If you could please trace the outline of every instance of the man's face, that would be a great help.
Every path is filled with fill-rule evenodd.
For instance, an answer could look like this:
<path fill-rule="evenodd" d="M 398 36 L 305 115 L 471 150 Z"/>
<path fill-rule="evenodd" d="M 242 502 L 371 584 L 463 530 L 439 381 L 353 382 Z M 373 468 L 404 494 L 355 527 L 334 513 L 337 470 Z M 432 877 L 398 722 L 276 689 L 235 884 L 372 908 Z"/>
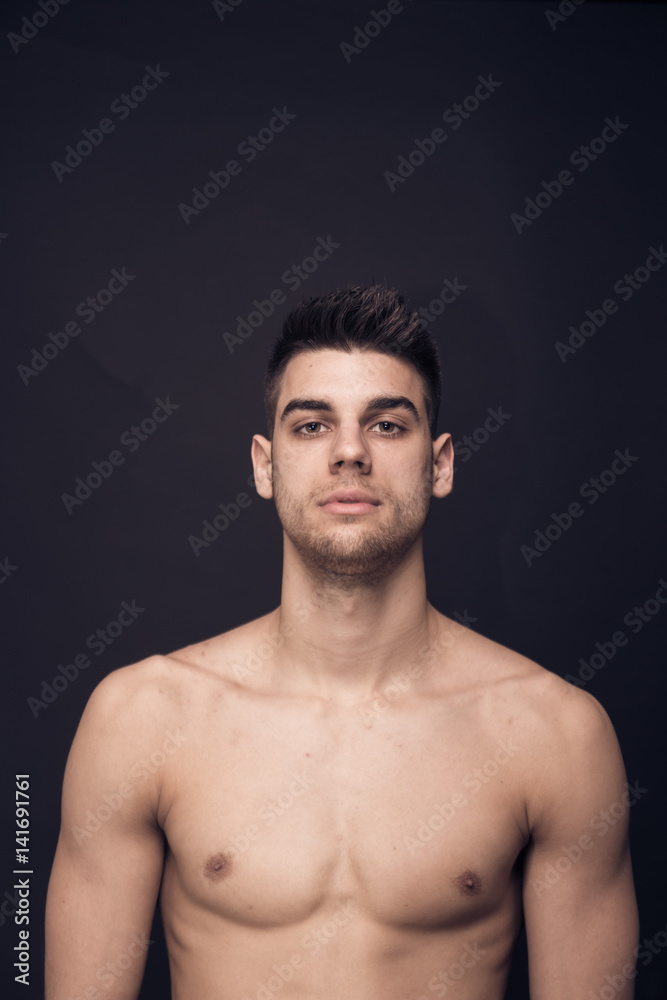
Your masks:
<path fill-rule="evenodd" d="M 273 496 L 285 534 L 309 569 L 347 583 L 378 580 L 396 566 L 420 537 L 432 494 L 443 495 L 451 488 L 451 436 L 443 435 L 434 443 L 430 438 L 421 379 L 411 364 L 379 352 L 320 350 L 300 353 L 289 361 L 281 383 L 272 443 L 257 435 L 253 447 L 258 488 L 263 496 Z M 262 467 L 261 452 L 272 457 Z"/>

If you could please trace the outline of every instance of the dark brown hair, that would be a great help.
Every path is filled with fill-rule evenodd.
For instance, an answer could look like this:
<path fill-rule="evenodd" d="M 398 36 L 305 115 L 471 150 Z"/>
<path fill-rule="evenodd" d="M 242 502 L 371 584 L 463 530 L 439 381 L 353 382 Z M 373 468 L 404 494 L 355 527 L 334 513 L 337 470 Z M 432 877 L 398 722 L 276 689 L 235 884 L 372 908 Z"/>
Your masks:
<path fill-rule="evenodd" d="M 269 437 L 273 436 L 277 402 L 283 373 L 290 359 L 297 354 L 305 351 L 331 349 L 344 351 L 365 350 L 388 354 L 412 364 L 422 378 L 427 416 L 431 437 L 435 438 L 441 391 L 441 371 L 435 342 L 425 328 L 416 311 L 411 311 L 398 291 L 382 285 L 354 286 L 305 300 L 297 304 L 284 320 L 280 334 L 273 347 L 264 381 L 266 418 Z"/>

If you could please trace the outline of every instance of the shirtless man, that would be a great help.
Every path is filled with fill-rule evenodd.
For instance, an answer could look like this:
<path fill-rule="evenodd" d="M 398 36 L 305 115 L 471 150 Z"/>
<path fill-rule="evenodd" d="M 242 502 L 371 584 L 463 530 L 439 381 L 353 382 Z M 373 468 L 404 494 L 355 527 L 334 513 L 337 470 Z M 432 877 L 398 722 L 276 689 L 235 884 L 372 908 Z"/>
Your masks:
<path fill-rule="evenodd" d="M 421 534 L 432 497 L 444 498 L 452 489 L 453 449 L 449 433 L 435 434 L 441 377 L 433 342 L 396 292 L 377 286 L 333 293 L 297 307 L 286 321 L 266 376 L 269 439 L 257 434 L 251 443 L 256 487 L 262 498 L 273 498 L 285 533 L 281 606 L 257 620 L 204 642 L 115 671 L 94 690 L 73 743 L 64 781 L 62 825 L 47 901 L 47 1000 L 138 997 L 158 892 L 170 959 L 173 1000 L 368 1000 L 501 1000 L 523 912 L 527 930 L 532 1000 L 631 999 L 638 924 L 627 838 L 629 791 L 612 723 L 594 698 L 523 657 L 444 616 L 427 602 Z"/>

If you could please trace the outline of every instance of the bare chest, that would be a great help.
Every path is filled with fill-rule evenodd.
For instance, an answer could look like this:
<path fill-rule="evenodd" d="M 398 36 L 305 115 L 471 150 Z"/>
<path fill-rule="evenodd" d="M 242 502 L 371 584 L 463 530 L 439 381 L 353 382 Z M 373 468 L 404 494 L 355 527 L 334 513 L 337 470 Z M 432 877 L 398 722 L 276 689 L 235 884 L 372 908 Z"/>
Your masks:
<path fill-rule="evenodd" d="M 521 748 L 510 729 L 490 732 L 475 718 L 456 718 L 435 705 L 420 713 L 397 709 L 370 726 L 352 714 L 301 713 L 293 706 L 248 706 L 231 714 L 216 712 L 192 726 L 186 743 L 170 774 L 164 828 L 169 846 L 163 891 L 233 921 L 262 927 L 302 921 L 323 905 L 353 900 L 377 923 L 398 927 L 441 928 L 491 913 L 513 888 L 516 859 L 525 843 L 521 825 Z"/>

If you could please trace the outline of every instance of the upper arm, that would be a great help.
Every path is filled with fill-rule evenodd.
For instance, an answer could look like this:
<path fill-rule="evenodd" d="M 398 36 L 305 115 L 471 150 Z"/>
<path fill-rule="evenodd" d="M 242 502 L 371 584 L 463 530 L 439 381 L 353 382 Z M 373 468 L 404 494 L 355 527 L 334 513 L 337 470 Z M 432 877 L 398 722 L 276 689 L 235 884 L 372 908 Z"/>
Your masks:
<path fill-rule="evenodd" d="M 93 692 L 80 723 L 68 758 L 63 788 L 61 830 L 48 890 L 46 914 L 46 1000 L 62 1000 L 69 996 L 121 998 L 128 1000 L 137 996 L 143 972 L 163 864 L 163 837 L 157 822 L 161 775 L 144 767 L 142 762 L 157 749 L 158 728 L 151 724 L 150 698 L 131 667 L 108 676 Z"/>
<path fill-rule="evenodd" d="M 638 924 L 628 840 L 629 811 L 640 792 L 627 786 L 623 761 L 613 727 L 603 708 L 591 696 L 554 678 L 553 719 L 541 737 L 539 754 L 540 776 L 536 776 L 529 809 L 531 836 L 524 869 L 524 902 L 532 1000 L 586 1000 L 606 986 L 613 986 L 617 1000 L 632 1000 Z"/>

